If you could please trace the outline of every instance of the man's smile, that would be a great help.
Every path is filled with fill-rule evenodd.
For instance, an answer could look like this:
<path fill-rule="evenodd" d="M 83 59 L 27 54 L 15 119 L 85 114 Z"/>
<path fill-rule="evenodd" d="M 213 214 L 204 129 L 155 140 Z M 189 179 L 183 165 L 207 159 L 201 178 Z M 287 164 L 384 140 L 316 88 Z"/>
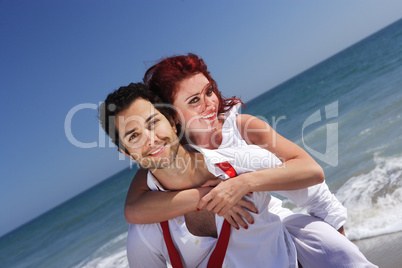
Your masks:
<path fill-rule="evenodd" d="M 154 149 L 153 150 L 152 148 L 150 153 L 148 153 L 148 155 L 153 157 L 161 155 L 165 150 L 166 143 L 162 144 L 161 146 Z"/>

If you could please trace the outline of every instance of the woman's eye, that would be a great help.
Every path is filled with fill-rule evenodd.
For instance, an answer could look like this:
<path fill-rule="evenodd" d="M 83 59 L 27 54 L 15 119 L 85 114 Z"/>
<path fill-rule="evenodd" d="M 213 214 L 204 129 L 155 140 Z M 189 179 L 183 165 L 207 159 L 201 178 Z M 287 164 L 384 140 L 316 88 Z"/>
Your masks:
<path fill-rule="evenodd" d="M 206 94 L 208 95 L 206 96 L 211 96 L 213 92 L 213 88 L 211 87 L 212 88 L 208 89 Z"/>
<path fill-rule="evenodd" d="M 189 104 L 193 104 L 198 102 L 200 100 L 198 99 L 200 98 L 196 97 L 192 99 L 191 99 L 189 103 Z"/>

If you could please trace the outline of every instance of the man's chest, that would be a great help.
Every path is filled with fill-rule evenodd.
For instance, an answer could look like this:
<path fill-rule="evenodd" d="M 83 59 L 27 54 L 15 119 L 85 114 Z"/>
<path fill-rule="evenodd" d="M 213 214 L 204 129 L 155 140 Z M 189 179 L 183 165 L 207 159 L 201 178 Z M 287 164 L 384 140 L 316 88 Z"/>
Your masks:
<path fill-rule="evenodd" d="M 189 232 L 195 236 L 199 236 L 204 237 L 204 236 L 216 238 L 217 236 L 217 230 L 215 220 L 215 214 L 211 212 L 204 210 L 200 211 L 191 212 L 185 215 L 185 219 L 187 228 Z"/>

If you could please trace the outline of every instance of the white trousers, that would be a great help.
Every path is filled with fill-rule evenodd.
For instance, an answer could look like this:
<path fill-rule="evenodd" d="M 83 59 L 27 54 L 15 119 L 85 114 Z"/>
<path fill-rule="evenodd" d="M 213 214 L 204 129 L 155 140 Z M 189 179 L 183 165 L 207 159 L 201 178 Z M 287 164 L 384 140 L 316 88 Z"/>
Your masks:
<path fill-rule="evenodd" d="M 350 241 L 331 226 L 318 218 L 302 214 L 295 214 L 282 218 L 282 222 L 290 233 L 296 246 L 298 259 L 303 268 L 327 268 L 331 267 L 336 268 L 367 268 L 378 267 L 368 261 L 355 244 Z"/>

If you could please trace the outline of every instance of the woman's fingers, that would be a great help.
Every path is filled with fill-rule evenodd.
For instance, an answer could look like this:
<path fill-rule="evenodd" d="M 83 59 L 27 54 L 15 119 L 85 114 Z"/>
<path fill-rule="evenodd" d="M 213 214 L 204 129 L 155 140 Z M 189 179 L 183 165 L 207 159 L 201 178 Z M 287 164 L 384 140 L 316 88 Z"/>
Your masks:
<path fill-rule="evenodd" d="M 247 229 L 248 227 L 247 223 L 241 218 L 239 214 L 238 214 L 233 210 L 231 210 L 231 211 L 225 214 L 224 217 L 235 229 L 239 230 L 241 225 L 242 229 L 243 228 Z"/>
<path fill-rule="evenodd" d="M 249 211 L 245 209 L 245 208 L 238 205 L 237 205 L 233 207 L 233 209 L 236 213 L 238 215 L 242 217 L 242 219 L 245 219 L 248 223 L 253 224 L 254 224 L 254 219 Z"/>
<path fill-rule="evenodd" d="M 241 199 L 238 203 L 233 206 L 232 205 L 220 206 L 216 206 L 212 211 L 220 216 L 226 215 L 224 214 L 228 213 L 232 208 L 234 210 L 250 223 L 254 222 L 252 215 L 251 216 L 250 211 L 254 213 L 258 214 L 258 211 L 253 202 L 248 201 L 244 199 Z"/>
<path fill-rule="evenodd" d="M 248 201 L 243 198 L 244 199 L 242 199 L 236 204 L 239 205 L 241 207 L 248 209 L 250 211 L 258 214 L 258 210 L 253 202 L 249 201 Z"/>
<path fill-rule="evenodd" d="M 215 194 L 212 189 L 210 192 L 201 198 L 197 206 L 197 209 L 202 210 L 200 209 L 204 209 L 209 202 L 214 198 Z"/>
<path fill-rule="evenodd" d="M 213 200 L 216 202 L 213 202 L 213 201 L 209 203 L 206 207 L 207 210 L 214 212 L 214 213 L 220 215 L 218 216 L 222 216 L 224 215 L 220 213 L 222 209 L 225 205 L 224 203 L 220 202 L 216 201 L 218 200 Z"/>
<path fill-rule="evenodd" d="M 248 225 L 238 213 L 233 213 L 231 216 L 236 223 L 245 229 L 248 229 Z"/>
<path fill-rule="evenodd" d="M 254 224 L 254 219 L 252 215 L 248 209 L 237 204 L 231 209 L 226 213 L 224 215 L 225 219 L 234 227 L 240 226 L 248 230 L 248 226 L 247 222 L 250 224 Z M 254 204 L 252 207 L 256 208 L 255 207 Z M 257 213 L 259 212 L 255 209 Z"/>
<path fill-rule="evenodd" d="M 239 230 L 239 226 L 229 214 L 225 214 L 224 217 L 228 222 L 231 226 L 238 230 Z"/>
<path fill-rule="evenodd" d="M 215 188 L 212 190 L 207 194 L 201 198 L 198 204 L 197 208 L 202 209 L 206 209 L 210 211 L 215 211 L 213 212 L 218 213 L 221 208 L 225 206 L 229 206 L 231 207 L 230 203 L 232 198 L 227 193 Z M 218 210 L 213 210 L 216 206 Z"/>
<path fill-rule="evenodd" d="M 203 204 L 203 208 L 209 211 L 211 211 L 215 213 L 218 213 L 220 210 L 225 204 L 225 200 L 221 197 L 219 192 L 216 191 L 216 189 L 213 189 L 210 193 L 203 197 L 200 202 L 208 200 L 204 206 Z M 208 201 L 209 196 L 211 196 L 211 197 Z"/>

